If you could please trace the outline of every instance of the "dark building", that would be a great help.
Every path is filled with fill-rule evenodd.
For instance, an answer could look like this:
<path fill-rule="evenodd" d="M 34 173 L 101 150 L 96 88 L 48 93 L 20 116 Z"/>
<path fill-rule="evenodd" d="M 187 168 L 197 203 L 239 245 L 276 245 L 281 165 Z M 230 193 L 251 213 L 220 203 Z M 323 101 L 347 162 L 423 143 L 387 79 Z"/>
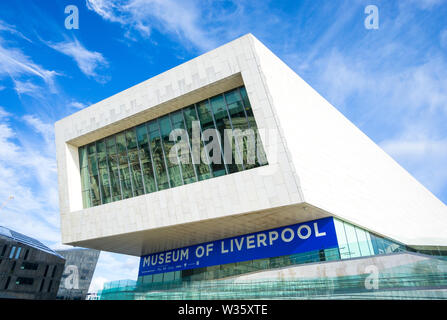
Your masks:
<path fill-rule="evenodd" d="M 57 295 L 57 299 L 70 300 L 85 300 L 96 266 L 99 257 L 100 251 L 92 249 L 78 248 L 72 248 L 74 249 L 61 250 L 57 250 L 58 253 L 63 256 L 66 260 L 65 268 L 62 277 Z"/>
<path fill-rule="evenodd" d="M 0 227 L 0 299 L 55 299 L 64 267 L 65 260 L 61 255 L 34 239 L 4 227 Z"/>

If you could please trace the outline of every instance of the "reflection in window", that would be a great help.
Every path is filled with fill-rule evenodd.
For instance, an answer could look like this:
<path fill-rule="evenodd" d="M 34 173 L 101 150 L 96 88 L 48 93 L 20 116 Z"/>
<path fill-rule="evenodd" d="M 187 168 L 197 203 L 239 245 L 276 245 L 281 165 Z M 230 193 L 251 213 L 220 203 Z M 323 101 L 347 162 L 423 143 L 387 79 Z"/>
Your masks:
<path fill-rule="evenodd" d="M 237 163 L 240 163 L 240 157 L 238 157 L 235 144 L 233 141 L 232 136 L 229 136 L 225 133 L 229 132 L 231 133 L 232 129 L 223 95 L 219 95 L 210 99 L 211 109 L 213 113 L 216 125 L 216 129 L 218 130 L 222 149 L 223 149 L 224 160 L 227 165 L 227 167 L 230 174 L 236 172 L 244 170 L 241 164 L 239 168 Z M 226 152 L 231 153 L 232 154 L 226 154 Z"/>
<path fill-rule="evenodd" d="M 179 165 L 178 164 L 178 158 L 175 152 L 171 152 L 171 148 L 172 148 L 175 142 L 169 140 L 169 135 L 172 129 L 170 121 L 169 116 L 165 116 L 159 119 L 160 131 L 163 145 L 162 146 L 168 170 L 170 182 L 170 186 L 173 187 L 183 185 L 183 181 Z"/>
<path fill-rule="evenodd" d="M 137 142 L 136 137 L 136 133 L 135 129 L 131 129 L 127 131 L 126 130 L 127 151 L 130 169 L 131 184 L 132 184 L 134 191 L 134 196 L 136 196 L 144 194 L 144 188 L 142 176 L 141 171 L 140 162 L 138 154 Z"/>
<path fill-rule="evenodd" d="M 156 174 L 156 178 L 158 186 L 158 190 L 166 189 L 170 187 L 167 174 L 161 142 L 158 121 L 152 121 L 148 124 L 151 153 L 152 154 L 154 170 Z"/>
<path fill-rule="evenodd" d="M 154 175 L 151 156 L 150 151 L 148 140 L 147 127 L 144 123 L 136 128 L 137 141 L 139 149 L 139 156 L 142 168 L 143 179 L 146 192 L 147 193 L 153 192 L 157 190 Z"/>
<path fill-rule="evenodd" d="M 173 141 L 173 143 L 177 145 L 178 149 L 177 153 L 180 164 L 182 171 L 183 180 L 184 184 L 192 183 L 197 181 L 195 170 L 197 169 L 192 165 L 191 149 L 189 144 L 189 140 L 186 136 L 186 139 L 181 139 L 178 141 Z M 184 124 L 182 112 L 180 111 L 171 114 L 171 118 L 173 129 L 179 129 L 186 134 L 186 129 Z M 182 159 L 182 154 L 179 152 L 183 150 L 187 150 L 186 156 L 187 158 L 185 163 L 181 161 Z"/>
<path fill-rule="evenodd" d="M 96 157 L 96 143 L 92 143 L 87 146 L 88 165 L 90 182 L 90 192 L 92 204 L 94 206 L 101 204 L 101 198 L 99 186 L 99 179 L 97 162 Z"/>
<path fill-rule="evenodd" d="M 245 87 L 240 87 L 215 96 L 145 123 L 79 148 L 79 162 L 83 203 L 84 208 L 90 207 L 199 181 L 265 165 L 267 161 L 264 150 L 257 131 L 257 127 Z M 183 130 L 176 141 L 169 139 L 173 129 Z M 189 161 L 183 161 L 181 150 Z M 212 133 L 211 137 L 203 135 Z"/>
<path fill-rule="evenodd" d="M 224 154 L 221 150 L 221 146 L 219 141 L 214 141 L 212 136 L 205 145 L 205 151 L 208 156 L 212 158 L 215 157 L 214 152 L 219 152 L 221 156 L 217 162 L 212 162 L 211 165 L 213 172 L 214 177 L 225 175 L 226 171 L 222 156 Z M 198 114 L 202 129 L 202 133 L 208 129 L 215 130 L 215 128 L 212 114 L 210 111 L 209 102 L 206 100 L 196 104 Z M 217 151 L 216 148 L 210 149 L 213 142 L 218 146 Z"/>
<path fill-rule="evenodd" d="M 194 163 L 198 163 L 196 166 L 199 180 L 203 180 L 208 179 L 212 177 L 211 170 L 209 164 L 206 164 L 210 161 L 202 161 L 201 156 L 204 151 L 204 144 L 201 138 L 196 139 L 200 142 L 199 150 L 195 154 L 194 147 L 195 147 L 192 142 L 193 136 L 192 137 L 193 131 L 193 123 L 198 125 L 197 130 L 201 137 L 201 131 L 200 123 L 198 120 L 196 109 L 194 106 L 190 106 L 190 107 L 183 109 L 183 113 L 186 126 L 187 133 L 189 138 L 193 160 Z M 194 157 L 198 156 L 198 159 L 194 158 Z"/>
<path fill-rule="evenodd" d="M 116 144 L 119 162 L 119 169 L 120 181 L 123 199 L 126 199 L 132 197 L 132 189 L 130 173 L 126 145 L 126 140 L 125 133 L 121 133 L 116 136 Z"/>

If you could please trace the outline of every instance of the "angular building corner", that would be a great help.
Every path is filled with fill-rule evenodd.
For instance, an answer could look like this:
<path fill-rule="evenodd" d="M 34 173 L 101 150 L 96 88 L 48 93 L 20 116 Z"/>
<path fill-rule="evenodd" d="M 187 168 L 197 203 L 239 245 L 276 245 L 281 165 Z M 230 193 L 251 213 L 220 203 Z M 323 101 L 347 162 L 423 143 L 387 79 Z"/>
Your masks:
<path fill-rule="evenodd" d="M 261 279 L 267 275 L 282 278 L 280 268 L 313 268 L 305 262 L 322 263 L 330 275 L 334 268 L 347 268 L 342 260 L 367 257 L 369 264 L 384 258 L 380 255 L 405 251 L 404 255 L 380 262 L 381 266 L 397 267 L 401 264 L 424 263 L 418 254 L 430 252 L 443 256 L 447 247 L 447 207 L 417 181 L 250 33 L 58 121 L 55 125 L 62 240 L 66 244 L 138 256 L 142 257 L 138 283 L 147 284 L 176 281 L 257 278 Z M 221 164 L 173 164 L 167 159 L 172 146 L 168 136 L 173 129 L 185 129 L 189 138 L 188 150 L 193 156 L 192 125 L 198 120 L 201 134 L 210 128 L 220 132 L 253 129 L 259 133 L 261 149 L 267 161 L 237 165 L 225 161 Z M 224 150 L 222 134 L 217 140 L 224 154 L 245 155 L 246 147 L 243 142 Z M 217 246 L 221 256 L 207 261 L 198 259 L 192 264 L 172 265 L 176 260 L 198 258 L 216 254 Z M 277 237 L 283 243 L 277 248 L 283 255 L 275 257 L 271 250 Z M 200 151 L 207 148 L 205 141 L 200 140 Z M 231 255 L 237 251 L 242 252 L 244 242 L 244 255 Z M 323 263 L 335 260 L 341 265 Z M 301 274 L 297 269 L 288 275 Z M 293 241 L 300 241 L 292 250 Z M 315 274 L 308 270 L 302 274 Z"/>

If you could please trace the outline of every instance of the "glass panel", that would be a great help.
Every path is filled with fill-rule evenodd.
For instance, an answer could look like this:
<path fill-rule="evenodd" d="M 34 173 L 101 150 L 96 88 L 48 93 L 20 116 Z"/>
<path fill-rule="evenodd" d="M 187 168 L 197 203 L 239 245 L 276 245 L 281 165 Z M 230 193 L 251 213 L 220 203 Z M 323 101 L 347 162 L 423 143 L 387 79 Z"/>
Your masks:
<path fill-rule="evenodd" d="M 156 185 L 153 170 L 152 163 L 148 141 L 147 128 L 145 124 L 144 124 L 136 128 L 137 140 L 139 148 L 139 155 L 143 173 L 143 178 L 146 190 L 146 193 L 148 193 L 156 191 Z"/>
<path fill-rule="evenodd" d="M 179 147 L 178 155 L 181 160 L 181 150 L 187 150 L 187 155 L 188 159 L 187 163 L 181 163 L 182 172 L 183 180 L 185 184 L 191 183 L 197 181 L 196 177 L 195 170 L 192 164 L 191 150 L 190 148 L 189 141 L 187 138 L 182 112 L 181 111 L 171 114 L 171 118 L 173 129 L 181 129 L 184 133 L 183 138 L 186 138 L 186 140 L 182 139 L 174 143 Z"/>
<path fill-rule="evenodd" d="M 204 149 L 204 145 L 201 136 L 201 132 L 197 132 L 200 136 L 199 138 L 200 142 L 200 150 L 198 155 L 199 159 L 194 159 L 194 163 L 200 163 L 196 167 L 199 180 L 203 180 L 211 178 L 211 174 L 209 165 L 202 161 L 201 156 L 202 152 Z M 198 121 L 195 107 L 192 106 L 187 108 L 183 109 L 183 113 L 191 146 L 191 150 L 193 147 L 192 142 L 193 134 L 192 136 L 193 126 L 193 121 Z M 200 126 L 198 128 L 200 131 Z"/>
<path fill-rule="evenodd" d="M 250 127 L 254 130 L 257 131 L 257 126 L 252 109 L 245 87 L 238 88 L 240 93 L 243 101 L 245 110 Z M 267 159 L 263 146 L 262 142 L 259 136 L 258 136 L 256 140 L 257 156 L 257 166 L 267 164 Z"/>
<path fill-rule="evenodd" d="M 225 98 L 228 106 L 228 110 L 230 114 L 231 122 L 234 130 L 238 129 L 241 130 L 241 136 L 239 137 L 235 134 L 235 141 L 241 141 L 242 143 L 238 142 L 237 146 L 241 152 L 243 158 L 243 162 L 245 169 L 249 169 L 256 166 L 256 127 L 254 127 L 249 131 L 250 127 L 245 114 L 242 99 L 237 89 L 236 89 L 229 92 L 225 93 Z M 250 159 L 247 158 L 248 154 L 249 147 L 250 149 Z"/>
<path fill-rule="evenodd" d="M 144 194 L 144 190 L 143 181 L 141 173 L 140 161 L 139 160 L 137 143 L 136 138 L 136 133 L 135 129 L 131 129 L 127 131 L 126 130 L 127 151 L 130 166 L 131 174 L 132 184 L 134 191 L 134 196 L 136 196 Z"/>
<path fill-rule="evenodd" d="M 169 188 L 169 183 L 165 165 L 163 153 L 161 143 L 159 128 L 157 121 L 151 121 L 148 125 L 150 144 L 151 151 L 154 169 L 156 175 L 156 179 L 158 186 L 158 190 L 161 190 Z"/>
<path fill-rule="evenodd" d="M 97 163 L 96 156 L 96 147 L 95 143 L 93 143 L 87 146 L 88 160 L 88 166 L 90 178 L 90 194 L 92 198 L 92 206 L 96 206 L 101 204 L 101 197 L 99 189 L 99 180 Z"/>
<path fill-rule="evenodd" d="M 174 272 L 168 272 L 164 274 L 164 277 L 163 282 L 167 282 L 172 281 L 174 280 L 175 276 Z"/>
<path fill-rule="evenodd" d="M 203 101 L 197 104 L 197 109 L 199 118 L 202 128 L 202 132 L 208 129 L 215 129 L 213 120 L 212 115 L 210 111 L 208 101 Z M 226 172 L 222 157 L 223 153 L 221 151 L 221 147 L 218 148 L 218 150 L 210 150 L 211 141 L 208 141 L 205 146 L 206 151 L 209 155 L 211 157 L 214 155 L 209 153 L 212 151 L 220 152 L 220 163 L 211 162 L 211 166 L 213 171 L 213 176 L 217 177 L 226 174 Z M 212 140 L 212 138 L 209 139 Z"/>
<path fill-rule="evenodd" d="M 367 232 L 364 230 L 359 228 L 355 228 L 355 230 L 357 237 L 360 250 L 361 256 L 368 256 L 372 254 L 370 251 L 370 247 L 366 236 Z"/>
<path fill-rule="evenodd" d="M 97 159 L 99 168 L 100 184 L 101 191 L 102 197 L 102 203 L 108 203 L 112 201 L 111 193 L 110 188 L 110 181 L 107 163 L 106 148 L 104 140 L 96 142 L 97 154 Z"/>
<path fill-rule="evenodd" d="M 350 255 L 349 248 L 347 242 L 345 231 L 343 226 L 343 222 L 337 219 L 334 219 L 334 224 L 336 232 L 338 242 L 339 246 L 340 256 L 341 259 L 347 259 L 351 257 Z"/>
<path fill-rule="evenodd" d="M 106 139 L 107 157 L 108 166 L 110 174 L 109 174 L 111 186 L 112 198 L 113 201 L 122 200 L 121 193 L 120 183 L 119 176 L 119 158 L 117 152 L 115 141 L 115 135 Z"/>
<path fill-rule="evenodd" d="M 367 231 L 365 231 L 366 241 L 368 245 L 370 253 L 372 254 L 370 255 L 374 255 L 375 254 L 370 233 Z"/>
<path fill-rule="evenodd" d="M 236 144 L 232 140 L 232 135 L 228 135 L 224 132 L 226 128 L 230 133 L 232 133 L 232 129 L 230 121 L 228 115 L 223 95 L 219 95 L 210 99 L 210 102 L 217 128 L 219 132 L 219 136 L 221 140 L 221 144 L 224 150 L 224 158 L 226 162 L 228 169 L 229 173 L 233 173 L 243 170 L 242 166 L 238 166 L 236 163 L 236 159 L 238 159 L 236 153 L 237 153 Z M 231 150 L 232 155 L 225 155 L 226 150 Z M 231 149 L 229 148 L 231 143 Z"/>
<path fill-rule="evenodd" d="M 383 242 L 383 239 L 373 234 L 370 234 L 375 255 L 376 254 L 385 254 L 385 250 Z"/>
<path fill-rule="evenodd" d="M 162 282 L 163 280 L 163 273 L 159 273 L 161 274 L 154 274 L 153 277 L 153 282 Z"/>
<path fill-rule="evenodd" d="M 326 261 L 339 260 L 340 258 L 340 254 L 338 248 L 334 248 L 330 249 L 325 249 L 325 257 Z"/>
<path fill-rule="evenodd" d="M 20 247 L 19 246 L 15 256 L 15 259 L 19 259 L 22 248 Z"/>
<path fill-rule="evenodd" d="M 13 258 L 16 247 L 14 245 L 11 249 L 9 257 L 9 259 L 12 259 Z"/>
<path fill-rule="evenodd" d="M 171 149 L 175 143 L 172 141 L 170 141 L 169 137 L 171 130 L 171 125 L 170 120 L 168 115 L 159 119 L 160 130 L 162 139 L 164 152 L 169 174 L 170 186 L 173 187 L 183 185 L 183 181 L 179 165 L 178 164 L 178 158 L 174 152 L 171 153 Z"/>
<path fill-rule="evenodd" d="M 351 258 L 359 257 L 361 256 L 358 242 L 355 231 L 354 226 L 348 223 L 344 222 L 343 224 L 344 224 L 346 235 L 351 256 Z"/>
<path fill-rule="evenodd" d="M 126 147 L 126 139 L 124 133 L 116 134 L 116 144 L 119 161 L 119 169 L 120 181 L 123 199 L 126 199 L 132 197 L 132 189 L 130 173 Z"/>
<path fill-rule="evenodd" d="M 89 175 L 88 164 L 88 160 L 86 146 L 78 148 L 79 156 L 79 160 L 81 179 L 81 187 L 83 203 L 83 208 L 88 208 L 92 206 L 90 194 L 89 188 L 90 189 Z"/>

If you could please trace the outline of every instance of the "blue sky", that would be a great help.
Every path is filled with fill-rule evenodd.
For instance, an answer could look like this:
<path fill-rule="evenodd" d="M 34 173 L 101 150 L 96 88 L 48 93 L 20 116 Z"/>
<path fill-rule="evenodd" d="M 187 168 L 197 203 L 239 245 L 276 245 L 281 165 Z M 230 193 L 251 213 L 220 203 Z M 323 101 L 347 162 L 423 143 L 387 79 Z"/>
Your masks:
<path fill-rule="evenodd" d="M 0 2 L 0 202 L 14 196 L 0 212 L 0 224 L 37 238 L 49 246 L 60 247 L 60 239 L 56 168 L 53 125 L 55 121 L 158 74 L 249 32 L 256 36 L 312 86 L 440 199 L 447 204 L 447 40 L 447 2 L 442 0 L 368 1 L 313 0 L 303 1 L 240 1 L 104 0 L 16 0 Z M 129 278 L 136 279 L 139 258 L 102 252 L 91 289 L 97 288 L 105 281 Z M 365 29 L 365 7 L 371 3 L 379 9 L 379 30 Z M 66 30 L 64 9 L 68 5 L 76 5 L 79 10 L 79 29 Z"/>

